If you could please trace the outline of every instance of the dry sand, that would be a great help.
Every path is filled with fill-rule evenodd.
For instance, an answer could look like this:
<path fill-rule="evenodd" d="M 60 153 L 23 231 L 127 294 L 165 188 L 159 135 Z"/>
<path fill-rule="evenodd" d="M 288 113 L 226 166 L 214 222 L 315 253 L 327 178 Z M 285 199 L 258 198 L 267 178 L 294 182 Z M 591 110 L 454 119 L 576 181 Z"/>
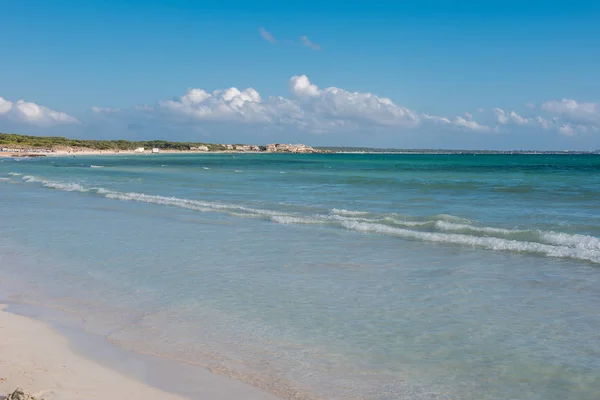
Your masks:
<path fill-rule="evenodd" d="M 18 388 L 22 388 L 37 398 L 48 400 L 82 400 L 93 399 L 144 400 L 182 400 L 186 398 L 165 392 L 108 368 L 82 356 L 73 351 L 67 339 L 42 322 L 4 311 L 4 306 L 0 304 L 0 400 Z M 206 390 L 194 398 L 203 399 L 235 400 L 240 399 L 275 399 L 275 398 L 251 386 L 202 370 L 197 375 L 197 379 Z"/>
<path fill-rule="evenodd" d="M 18 388 L 22 388 L 37 397 L 52 400 L 112 399 L 183 400 L 183 397 L 166 393 L 120 374 L 106 367 L 97 364 L 76 354 L 70 349 L 68 341 L 43 323 L 0 310 L 0 394 L 6 395 Z"/>

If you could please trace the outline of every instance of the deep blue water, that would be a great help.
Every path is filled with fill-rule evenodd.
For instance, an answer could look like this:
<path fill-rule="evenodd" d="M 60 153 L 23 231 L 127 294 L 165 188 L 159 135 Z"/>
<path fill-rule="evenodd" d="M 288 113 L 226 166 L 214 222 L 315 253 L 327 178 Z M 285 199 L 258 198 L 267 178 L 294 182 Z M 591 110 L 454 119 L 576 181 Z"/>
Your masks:
<path fill-rule="evenodd" d="M 211 154 L 54 158 L 24 160 L 0 159 L 0 274 L 20 286 L 13 286 L 14 301 L 50 304 L 83 317 L 85 329 L 125 348 L 201 364 L 290 398 L 292 392 L 302 397 L 389 399 L 597 399 L 600 377 L 600 155 L 323 155 Z"/>

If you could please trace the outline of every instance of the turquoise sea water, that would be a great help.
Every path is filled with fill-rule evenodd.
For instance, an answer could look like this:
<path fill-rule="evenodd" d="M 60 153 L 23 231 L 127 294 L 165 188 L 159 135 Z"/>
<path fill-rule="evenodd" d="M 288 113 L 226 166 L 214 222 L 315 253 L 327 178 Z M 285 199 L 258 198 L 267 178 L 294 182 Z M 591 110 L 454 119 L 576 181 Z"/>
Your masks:
<path fill-rule="evenodd" d="M 19 159 L 0 159 L 0 277 L 13 302 L 49 304 L 81 317 L 84 329 L 122 348 L 198 364 L 251 383 L 286 398 L 379 399 L 597 399 L 600 386 L 600 155 L 329 155 L 208 154 Z"/>

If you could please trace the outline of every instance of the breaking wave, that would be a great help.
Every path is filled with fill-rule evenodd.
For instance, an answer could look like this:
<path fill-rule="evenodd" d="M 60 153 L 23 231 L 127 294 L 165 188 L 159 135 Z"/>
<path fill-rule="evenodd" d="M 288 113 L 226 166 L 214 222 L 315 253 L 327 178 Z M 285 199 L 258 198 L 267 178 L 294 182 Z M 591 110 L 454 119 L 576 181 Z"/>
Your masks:
<path fill-rule="evenodd" d="M 354 211 L 342 209 L 333 209 L 326 213 L 320 212 L 309 214 L 279 210 L 249 207 L 240 205 L 131 192 L 123 192 L 103 188 L 87 187 L 77 183 L 52 181 L 32 176 L 22 176 L 22 180 L 29 183 L 36 183 L 48 188 L 69 192 L 82 192 L 95 194 L 109 199 L 139 202 L 183 208 L 201 212 L 213 212 L 226 213 L 232 216 L 248 218 L 262 218 L 279 224 L 320 224 L 365 233 L 372 233 L 428 242 L 475 247 L 491 250 L 521 253 L 533 253 L 551 257 L 575 259 L 600 264 L 600 238 L 592 236 L 551 231 L 516 229 L 481 226 L 474 221 L 446 214 L 441 214 L 426 216 L 414 216 L 391 213 L 383 214 L 364 211 Z"/>
<path fill-rule="evenodd" d="M 74 191 L 83 192 L 88 192 L 90 189 L 84 187 L 76 183 L 65 183 L 43 179 L 32 176 L 27 175 L 22 177 L 25 182 L 34 183 L 38 183 L 42 184 L 42 186 L 59 190 L 70 192 Z"/>
<path fill-rule="evenodd" d="M 449 233 L 427 232 L 398 228 L 377 224 L 351 221 L 341 223 L 345 228 L 363 232 L 372 232 L 437 243 L 466 245 L 493 250 L 499 250 L 517 252 L 537 253 L 552 257 L 579 259 L 596 263 L 600 263 L 600 252 L 595 250 L 589 250 L 576 247 L 563 246 L 544 244 L 535 242 L 521 241 L 488 236 L 483 237 L 457 233 Z"/>

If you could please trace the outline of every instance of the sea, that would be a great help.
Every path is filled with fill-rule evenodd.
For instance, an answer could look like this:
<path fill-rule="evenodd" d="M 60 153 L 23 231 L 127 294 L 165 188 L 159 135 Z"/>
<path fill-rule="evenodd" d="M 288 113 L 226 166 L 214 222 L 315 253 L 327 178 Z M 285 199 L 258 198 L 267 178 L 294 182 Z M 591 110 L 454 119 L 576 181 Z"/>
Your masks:
<path fill-rule="evenodd" d="M 200 368 L 246 382 L 285 399 L 596 400 L 600 395 L 600 155 L 372 154 L 156 154 L 0 159 L 0 286 L 4 302 L 56 309 L 80 321 L 80 330 L 126 352 Z"/>

